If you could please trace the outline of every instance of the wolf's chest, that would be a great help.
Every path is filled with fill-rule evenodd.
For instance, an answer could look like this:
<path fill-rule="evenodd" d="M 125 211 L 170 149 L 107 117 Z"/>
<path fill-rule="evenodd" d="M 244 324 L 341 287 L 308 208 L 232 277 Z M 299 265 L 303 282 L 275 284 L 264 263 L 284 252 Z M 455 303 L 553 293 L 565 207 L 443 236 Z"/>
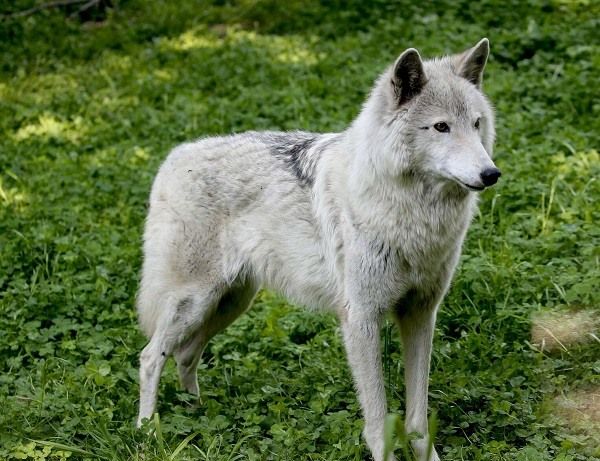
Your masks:
<path fill-rule="evenodd" d="M 398 269 L 420 277 L 422 272 L 431 272 L 452 258 L 460 249 L 472 215 L 472 204 L 463 204 L 450 206 L 441 204 L 435 204 L 424 207 L 416 205 L 408 212 L 397 216 L 394 223 L 388 229 L 391 244 L 396 249 Z"/>

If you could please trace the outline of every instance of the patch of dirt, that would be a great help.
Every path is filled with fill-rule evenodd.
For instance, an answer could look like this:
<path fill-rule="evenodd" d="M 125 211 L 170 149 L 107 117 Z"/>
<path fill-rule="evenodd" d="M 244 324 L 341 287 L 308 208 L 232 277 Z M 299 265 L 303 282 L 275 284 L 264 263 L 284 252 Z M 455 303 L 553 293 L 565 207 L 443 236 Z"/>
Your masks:
<path fill-rule="evenodd" d="M 579 435 L 579 443 L 599 452 L 600 455 L 600 386 L 589 389 L 580 389 L 554 398 L 551 411 L 554 418 L 571 433 Z"/>
<path fill-rule="evenodd" d="M 559 311 L 550 311 L 535 313 L 532 320 L 532 328 L 531 332 L 532 342 L 543 350 L 548 351 L 560 349 L 567 350 L 570 345 L 592 341 L 596 341 L 600 342 L 600 332 L 598 331 L 600 326 L 600 316 L 591 311 L 583 310 L 577 312 Z"/>

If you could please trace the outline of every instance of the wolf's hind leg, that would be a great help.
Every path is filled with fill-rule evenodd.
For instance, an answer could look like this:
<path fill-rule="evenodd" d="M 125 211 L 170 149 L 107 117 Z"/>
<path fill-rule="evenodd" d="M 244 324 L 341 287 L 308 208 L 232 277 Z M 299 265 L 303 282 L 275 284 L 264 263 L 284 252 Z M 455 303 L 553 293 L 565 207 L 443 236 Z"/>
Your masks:
<path fill-rule="evenodd" d="M 173 355 L 177 363 L 177 367 L 179 379 L 182 388 L 189 393 L 199 396 L 199 390 L 196 373 L 196 369 L 206 343 L 205 338 L 201 331 L 196 333 L 174 351 Z"/>
<path fill-rule="evenodd" d="M 210 339 L 233 322 L 248 309 L 257 291 L 254 285 L 247 283 L 234 286 L 227 291 L 219 302 L 217 307 L 200 325 L 196 332 L 185 342 L 174 351 L 181 386 L 187 391 L 195 395 L 199 395 L 199 390 L 196 371 L 204 349 Z"/>
<path fill-rule="evenodd" d="M 140 403 L 137 424 L 139 428 L 143 419 L 151 417 L 155 409 L 159 380 L 166 360 L 180 344 L 184 343 L 196 329 L 198 325 L 219 299 L 219 291 L 213 288 L 206 290 L 204 294 L 190 294 L 190 290 L 186 288 L 171 293 L 167 296 L 155 329 L 149 342 L 143 350 L 140 356 Z"/>

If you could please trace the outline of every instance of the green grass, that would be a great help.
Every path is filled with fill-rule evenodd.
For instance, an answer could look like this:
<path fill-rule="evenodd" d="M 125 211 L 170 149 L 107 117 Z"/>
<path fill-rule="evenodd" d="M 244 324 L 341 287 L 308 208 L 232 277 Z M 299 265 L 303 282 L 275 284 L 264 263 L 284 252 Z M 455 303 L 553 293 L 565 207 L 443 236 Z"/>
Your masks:
<path fill-rule="evenodd" d="M 504 173 L 499 185 L 482 195 L 480 212 L 470 231 L 458 273 L 440 314 L 432 363 L 430 404 L 437 412 L 437 445 L 446 460 L 600 460 L 600 436 L 552 414 L 556 396 L 600 386 L 600 343 L 594 340 L 549 353 L 530 343 L 531 314 L 546 310 L 589 310 L 600 317 L 600 183 L 598 78 L 600 67 L 598 3 L 589 1 L 439 1 L 434 3 L 373 1 L 214 1 L 151 2 L 118 0 L 102 23 L 85 24 L 65 19 L 65 11 L 49 10 L 24 18 L 0 21 L 0 459 L 205 460 L 362 460 L 369 456 L 360 436 L 362 423 L 334 318 L 293 308 L 271 293 L 262 293 L 253 310 L 210 344 L 199 371 L 202 405 L 178 389 L 173 362 L 166 367 L 160 387 L 160 419 L 151 423 L 155 435 L 149 438 L 133 429 L 137 400 L 137 356 L 145 341 L 137 328 L 133 306 L 141 258 L 140 243 L 148 193 L 154 173 L 171 146 L 194 137 L 256 129 L 341 130 L 354 118 L 376 75 L 406 47 L 415 46 L 425 57 L 461 50 L 488 36 L 493 51 L 484 85 L 497 110 L 497 163 Z M 386 377 L 391 410 L 403 415 L 402 364 L 398 336 L 389 326 L 384 330 Z M 30 0 L 0 4 L 3 13 L 30 6 Z"/>

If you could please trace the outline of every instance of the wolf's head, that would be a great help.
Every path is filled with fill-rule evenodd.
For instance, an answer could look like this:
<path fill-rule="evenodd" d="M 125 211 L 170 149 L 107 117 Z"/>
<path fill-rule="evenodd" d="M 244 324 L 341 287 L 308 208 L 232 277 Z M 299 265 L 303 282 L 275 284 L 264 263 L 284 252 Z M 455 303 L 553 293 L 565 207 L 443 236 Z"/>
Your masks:
<path fill-rule="evenodd" d="M 378 144 L 377 153 L 372 150 L 377 168 L 395 176 L 410 173 L 422 174 L 453 182 L 468 190 L 481 190 L 496 183 L 501 173 L 492 161 L 492 150 L 495 133 L 493 110 L 481 90 L 483 72 L 489 53 L 489 41 L 484 38 L 477 45 L 461 54 L 432 60 L 422 61 L 418 51 L 411 48 L 403 52 L 392 66 L 380 77 L 357 122 L 370 138 L 371 145 Z"/>

